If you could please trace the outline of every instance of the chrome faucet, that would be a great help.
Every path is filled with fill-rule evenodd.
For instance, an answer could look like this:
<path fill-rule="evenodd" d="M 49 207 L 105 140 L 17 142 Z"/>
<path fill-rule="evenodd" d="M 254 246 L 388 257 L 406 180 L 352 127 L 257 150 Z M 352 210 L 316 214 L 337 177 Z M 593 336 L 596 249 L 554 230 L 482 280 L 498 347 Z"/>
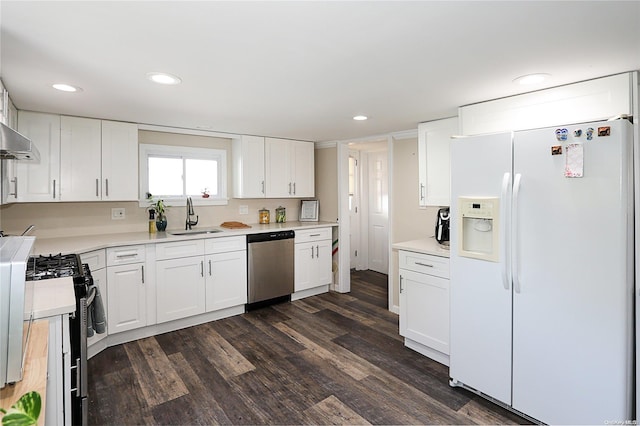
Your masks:
<path fill-rule="evenodd" d="M 187 197 L 187 201 L 186 206 L 187 212 L 186 219 L 185 230 L 191 230 L 193 226 L 197 225 L 199 217 L 196 214 L 196 220 L 194 221 L 191 220 L 191 216 L 195 215 L 194 211 L 191 197 Z"/>

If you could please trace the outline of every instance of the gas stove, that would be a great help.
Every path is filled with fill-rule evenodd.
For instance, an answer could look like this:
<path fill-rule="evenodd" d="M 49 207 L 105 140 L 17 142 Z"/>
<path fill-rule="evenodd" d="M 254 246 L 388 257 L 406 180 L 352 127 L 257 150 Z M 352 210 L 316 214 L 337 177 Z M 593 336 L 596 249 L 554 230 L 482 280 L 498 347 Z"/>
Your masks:
<path fill-rule="evenodd" d="M 71 389 L 70 385 L 65 389 L 64 398 L 69 398 L 71 405 L 70 413 L 64 415 L 70 417 L 69 424 L 78 425 L 87 425 L 88 398 L 87 373 L 87 330 L 90 313 L 89 308 L 95 298 L 97 292 L 94 286 L 93 279 L 88 265 L 82 263 L 80 256 L 76 254 L 58 254 L 45 256 L 33 256 L 29 258 L 26 268 L 26 281 L 35 281 L 70 277 L 73 281 L 76 300 L 76 312 L 69 317 L 70 350 L 71 379 L 68 383 L 75 383 L 77 388 Z M 42 285 L 46 285 L 43 281 Z"/>
<path fill-rule="evenodd" d="M 46 256 L 34 256 L 29 259 L 26 272 L 26 280 L 32 281 L 68 277 L 73 277 L 76 284 L 82 283 L 86 274 L 86 266 L 82 264 L 79 255 L 75 254 L 58 254 Z"/>

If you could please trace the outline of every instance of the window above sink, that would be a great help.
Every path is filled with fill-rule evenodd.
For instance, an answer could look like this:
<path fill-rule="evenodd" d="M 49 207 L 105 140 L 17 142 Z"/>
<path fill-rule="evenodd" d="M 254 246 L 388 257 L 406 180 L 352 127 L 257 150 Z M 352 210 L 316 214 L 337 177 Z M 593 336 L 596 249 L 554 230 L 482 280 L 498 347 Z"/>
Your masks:
<path fill-rule="evenodd" d="M 195 205 L 228 205 L 227 190 L 227 151 L 222 149 L 214 149 L 164 145 L 140 144 L 140 206 L 148 206 L 147 193 L 153 194 L 154 198 L 162 199 L 167 206 L 181 206 L 185 204 L 187 197 L 192 197 Z"/>

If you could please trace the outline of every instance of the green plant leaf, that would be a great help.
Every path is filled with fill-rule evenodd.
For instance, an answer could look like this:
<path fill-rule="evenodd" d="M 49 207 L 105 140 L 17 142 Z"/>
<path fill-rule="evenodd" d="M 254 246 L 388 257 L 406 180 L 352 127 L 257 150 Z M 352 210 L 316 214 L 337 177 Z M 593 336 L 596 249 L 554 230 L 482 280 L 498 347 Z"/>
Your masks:
<path fill-rule="evenodd" d="M 2 426 L 24 426 L 36 424 L 41 410 L 41 398 L 38 392 L 33 391 L 25 394 L 7 411 L 7 414 L 2 417 Z"/>

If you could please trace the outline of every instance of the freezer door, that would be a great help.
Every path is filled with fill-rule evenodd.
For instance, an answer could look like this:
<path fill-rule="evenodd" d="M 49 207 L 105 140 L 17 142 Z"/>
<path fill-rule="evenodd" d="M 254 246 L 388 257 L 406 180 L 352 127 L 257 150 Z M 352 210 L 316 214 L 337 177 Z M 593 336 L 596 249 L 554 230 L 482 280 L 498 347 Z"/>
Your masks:
<path fill-rule="evenodd" d="M 514 139 L 514 174 L 520 185 L 514 184 L 513 235 L 514 294 L 513 319 L 513 407 L 547 424 L 600 424 L 631 419 L 630 400 L 632 348 L 631 341 L 632 248 L 630 163 L 631 157 L 631 125 L 625 120 L 567 126 L 567 141 L 558 141 L 554 128 L 515 133 Z M 568 165 L 570 174 L 576 174 L 582 167 L 583 177 L 564 177 Z M 586 133 L 589 128 L 594 129 L 592 140 L 587 140 Z M 574 142 L 582 145 L 571 152 Z"/>
<path fill-rule="evenodd" d="M 511 346 L 512 296 L 507 253 L 508 247 L 507 233 L 509 224 L 512 156 L 512 133 L 505 133 L 452 140 L 451 147 L 451 180 L 450 265 L 451 291 L 450 342 L 450 373 L 453 383 L 462 383 L 506 404 L 511 404 Z M 499 253 L 498 262 L 459 256 L 460 210 L 458 201 L 460 197 L 475 198 L 490 197 L 499 200 Z"/>

